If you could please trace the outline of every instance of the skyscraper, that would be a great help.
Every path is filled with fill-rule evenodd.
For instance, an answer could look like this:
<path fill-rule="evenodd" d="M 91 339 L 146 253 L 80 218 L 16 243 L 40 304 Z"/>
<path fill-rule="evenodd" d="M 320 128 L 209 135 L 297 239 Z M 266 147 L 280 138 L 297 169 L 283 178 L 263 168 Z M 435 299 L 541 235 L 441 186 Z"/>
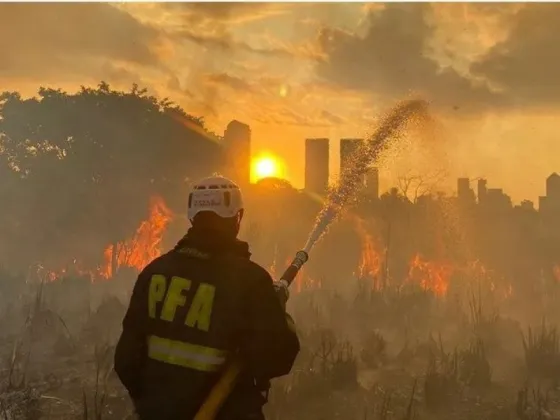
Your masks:
<path fill-rule="evenodd" d="M 250 183 L 251 162 L 251 131 L 249 126 L 236 120 L 232 120 L 228 125 L 224 133 L 224 144 L 226 148 L 226 173 L 234 181 L 242 185 L 246 185 Z"/>
<path fill-rule="evenodd" d="M 487 180 L 485 179 L 480 179 L 478 180 L 477 189 L 478 204 L 484 203 L 485 200 L 487 196 Z"/>
<path fill-rule="evenodd" d="M 539 211 L 546 215 L 548 217 L 557 217 L 556 215 L 560 207 L 560 175 L 555 172 L 546 178 L 546 193 L 545 197 L 541 197 L 539 203 Z"/>
<path fill-rule="evenodd" d="M 469 178 L 458 178 L 457 181 L 457 193 L 458 197 L 462 197 L 468 195 L 470 190 L 470 182 Z"/>
<path fill-rule="evenodd" d="M 340 177 L 347 168 L 352 166 L 355 153 L 359 152 L 359 149 L 364 145 L 363 139 L 353 138 L 345 138 L 340 140 Z M 360 181 L 365 185 L 366 176 L 365 173 Z"/>
<path fill-rule="evenodd" d="M 329 166 L 329 139 L 325 138 L 310 138 L 305 140 L 305 190 L 319 194 L 325 194 L 328 188 Z"/>
<path fill-rule="evenodd" d="M 357 152 L 359 148 L 363 145 L 363 139 L 349 138 L 345 138 L 340 140 L 340 172 L 342 173 L 347 166 L 351 164 L 351 160 L 355 152 Z"/>
<path fill-rule="evenodd" d="M 474 191 L 470 188 L 470 178 L 457 178 L 457 194 L 459 202 L 463 205 L 472 204 L 476 202 Z"/>
<path fill-rule="evenodd" d="M 554 171 L 546 180 L 546 195 L 549 200 L 559 202 L 560 200 L 560 175 Z"/>

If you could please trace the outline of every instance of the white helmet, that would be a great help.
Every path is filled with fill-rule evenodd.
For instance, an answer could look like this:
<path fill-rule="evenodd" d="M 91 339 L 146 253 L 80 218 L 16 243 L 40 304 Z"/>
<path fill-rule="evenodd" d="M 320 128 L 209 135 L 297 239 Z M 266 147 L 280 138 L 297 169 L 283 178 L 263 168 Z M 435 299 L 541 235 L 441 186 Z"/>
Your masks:
<path fill-rule="evenodd" d="M 188 217 L 191 221 L 198 212 L 208 211 L 212 212 L 223 218 L 229 218 L 237 216 L 243 209 L 243 201 L 241 192 L 237 184 L 227 178 L 219 176 L 213 176 L 199 181 L 194 184 L 188 199 Z"/>

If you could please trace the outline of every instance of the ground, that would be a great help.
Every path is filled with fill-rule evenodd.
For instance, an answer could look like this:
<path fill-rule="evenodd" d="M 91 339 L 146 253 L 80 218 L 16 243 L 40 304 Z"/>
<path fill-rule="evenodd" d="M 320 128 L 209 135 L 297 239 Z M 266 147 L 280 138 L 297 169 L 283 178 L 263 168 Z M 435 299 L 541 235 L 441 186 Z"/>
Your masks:
<path fill-rule="evenodd" d="M 396 293 L 384 292 L 359 293 L 354 298 L 331 291 L 313 290 L 293 294 L 289 306 L 300 331 L 302 350 L 290 375 L 274 381 L 266 411 L 269 420 L 294 419 L 334 420 L 339 419 L 513 420 L 560 419 L 560 352 L 553 318 L 529 330 L 521 321 L 484 306 L 482 298 L 468 310 L 459 310 L 457 302 L 418 290 Z M 112 369 L 113 354 L 132 283 L 123 279 L 118 287 L 108 282 L 98 284 L 75 280 L 75 283 L 47 284 L 42 287 L 27 285 L 21 290 L 4 291 L 2 297 L 12 293 L 13 299 L 3 299 L 0 308 L 0 354 L 2 358 L 0 406 L 1 419 L 124 419 L 133 416 L 132 405 Z"/>

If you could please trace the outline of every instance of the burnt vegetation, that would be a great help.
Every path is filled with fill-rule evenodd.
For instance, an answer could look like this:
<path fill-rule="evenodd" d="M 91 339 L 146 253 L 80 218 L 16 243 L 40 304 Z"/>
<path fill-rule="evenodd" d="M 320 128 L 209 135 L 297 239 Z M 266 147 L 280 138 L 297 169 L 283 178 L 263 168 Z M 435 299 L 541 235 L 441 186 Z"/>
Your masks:
<path fill-rule="evenodd" d="M 560 226 L 550 212 L 479 197 L 468 200 L 433 193 L 427 177 L 409 198 L 407 188 L 394 188 L 378 198 L 363 194 L 320 242 L 294 285 L 288 307 L 299 329 L 302 349 L 291 374 L 274 381 L 266 408 L 267 419 L 370 420 L 515 420 L 560 419 L 559 277 Z M 174 245 L 188 227 L 183 216 L 188 180 L 220 170 L 224 154 L 223 139 L 207 131 L 203 119 L 192 116 L 167 100 L 159 100 L 136 86 L 123 93 L 102 82 L 97 88 L 83 88 L 73 94 L 54 89 L 41 89 L 35 98 L 25 99 L 13 91 L 0 95 L 0 196 L 0 227 L 0 419 L 122 419 L 134 417 L 131 402 L 112 371 L 112 356 L 137 270 L 155 256 Z M 304 242 L 322 203 L 284 181 L 268 179 L 245 189 L 248 210 L 241 237 L 250 242 L 254 259 L 277 275 Z"/>

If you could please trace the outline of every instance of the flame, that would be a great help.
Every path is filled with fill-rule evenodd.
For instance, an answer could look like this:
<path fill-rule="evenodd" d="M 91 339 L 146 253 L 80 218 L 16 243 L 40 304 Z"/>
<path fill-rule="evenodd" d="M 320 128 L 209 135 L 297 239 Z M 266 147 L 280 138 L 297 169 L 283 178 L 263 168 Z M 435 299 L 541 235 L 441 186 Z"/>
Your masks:
<path fill-rule="evenodd" d="M 553 275 L 556 282 L 560 283 L 560 266 L 558 265 L 554 265 L 553 268 Z"/>
<path fill-rule="evenodd" d="M 305 273 L 303 268 L 296 280 L 296 292 L 319 290 L 323 287 L 321 279 L 316 279 L 311 277 Z"/>
<path fill-rule="evenodd" d="M 276 258 L 274 258 L 268 270 L 272 278 L 275 279 L 276 277 L 276 270 L 277 272 L 276 265 Z"/>
<path fill-rule="evenodd" d="M 478 278 L 484 278 L 489 275 L 489 271 L 479 259 L 472 261 L 467 264 L 467 270 L 468 270 Z"/>
<path fill-rule="evenodd" d="M 377 245 L 373 237 L 366 228 L 365 223 L 362 219 L 355 217 L 354 219 L 357 232 L 361 241 L 361 250 L 360 261 L 358 265 L 358 278 L 363 279 L 367 278 L 372 279 L 373 285 L 372 285 L 375 290 L 380 290 L 382 286 L 380 279 L 380 275 L 383 262 L 383 258 L 376 245 Z"/>
<path fill-rule="evenodd" d="M 504 296 L 505 299 L 509 298 L 513 296 L 513 287 L 511 283 L 509 283 L 507 287 L 507 289 Z"/>
<path fill-rule="evenodd" d="M 410 263 L 409 267 L 408 280 L 412 282 L 417 282 L 425 290 L 431 291 L 437 296 L 442 297 L 446 295 L 449 286 L 450 278 L 455 269 L 451 266 L 446 264 L 442 264 L 432 261 L 426 261 L 418 254 L 416 254 Z"/>
<path fill-rule="evenodd" d="M 462 270 L 466 275 L 469 286 L 478 288 L 483 287 L 487 287 L 489 292 L 491 292 L 497 299 L 505 300 L 513 296 L 514 291 L 513 286 L 507 279 L 497 273 L 493 270 L 488 268 L 479 260 L 475 260 L 468 263 Z"/>
<path fill-rule="evenodd" d="M 269 268 L 269 272 L 271 276 L 274 280 L 276 280 L 278 275 L 277 271 L 278 267 L 277 266 L 278 254 L 279 254 L 277 245 L 275 245 L 274 250 L 273 259 Z"/>
<path fill-rule="evenodd" d="M 322 284 L 321 281 L 317 281 L 308 276 L 303 267 L 296 277 L 293 284 L 292 289 L 296 294 L 301 292 L 304 290 L 312 290 L 316 289 L 321 288 Z M 278 248 L 276 246 L 274 256 L 271 264 L 269 268 L 269 272 L 274 281 L 278 281 L 280 277 L 283 273 L 285 269 L 291 265 L 293 257 L 287 257 L 282 268 L 278 266 L 279 256 Z"/>
<path fill-rule="evenodd" d="M 142 222 L 136 231 L 133 237 L 127 241 L 119 242 L 115 245 L 109 245 L 104 252 L 104 265 L 100 271 L 100 275 L 107 279 L 112 278 L 121 267 L 129 267 L 141 270 L 150 262 L 161 254 L 161 243 L 165 229 L 172 218 L 172 213 L 166 206 L 163 200 L 159 197 L 152 197 L 150 201 L 150 214 L 148 219 Z"/>
<path fill-rule="evenodd" d="M 375 289 L 380 289 L 381 285 L 379 281 L 379 275 L 381 271 L 382 259 L 380 255 L 375 249 L 373 238 L 369 233 L 365 233 L 362 237 L 362 248 L 359 266 L 358 267 L 359 277 L 364 278 L 368 277 L 373 279 Z"/>
<path fill-rule="evenodd" d="M 34 272 L 38 281 L 43 282 L 53 282 L 67 277 L 72 278 L 85 276 L 91 279 L 95 278 L 97 273 L 95 270 L 90 270 L 84 269 L 80 261 L 73 259 L 72 263 L 60 269 L 49 269 L 40 264 L 37 265 Z"/>

